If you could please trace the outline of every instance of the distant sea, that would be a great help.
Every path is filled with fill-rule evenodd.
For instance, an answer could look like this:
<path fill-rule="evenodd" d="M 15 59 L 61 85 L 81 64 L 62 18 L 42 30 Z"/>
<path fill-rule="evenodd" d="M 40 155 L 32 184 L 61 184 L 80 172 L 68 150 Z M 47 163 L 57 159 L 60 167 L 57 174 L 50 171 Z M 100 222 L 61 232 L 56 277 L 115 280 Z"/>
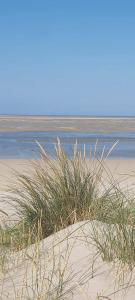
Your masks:
<path fill-rule="evenodd" d="M 23 159 L 32 158 L 39 158 L 39 148 L 37 144 L 36 145 L 36 140 L 43 146 L 51 157 L 55 157 L 54 145 L 59 137 L 62 145 L 69 157 L 72 155 L 73 146 L 77 140 L 78 145 L 78 149 L 83 151 L 84 145 L 85 144 L 86 151 L 86 155 L 89 156 L 91 151 L 94 153 L 95 144 L 97 140 L 96 155 L 100 157 L 103 147 L 106 154 L 116 141 L 119 141 L 110 156 L 110 158 L 135 158 L 135 132 L 129 133 L 122 132 L 100 133 L 101 134 L 95 133 L 73 132 L 52 131 L 44 132 L 31 132 L 0 132 L 0 159 L 12 159 L 19 158 Z"/>

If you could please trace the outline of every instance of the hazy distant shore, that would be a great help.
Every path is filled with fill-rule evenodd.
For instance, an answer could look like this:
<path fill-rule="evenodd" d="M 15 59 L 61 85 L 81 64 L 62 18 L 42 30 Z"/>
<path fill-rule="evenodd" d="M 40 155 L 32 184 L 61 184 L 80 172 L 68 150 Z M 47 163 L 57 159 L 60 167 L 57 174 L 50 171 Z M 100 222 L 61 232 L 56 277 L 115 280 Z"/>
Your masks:
<path fill-rule="evenodd" d="M 37 131 L 65 131 L 90 132 L 90 133 L 97 132 L 102 133 L 115 132 L 135 132 L 135 117 L 93 117 L 85 116 L 87 117 L 79 116 L 8 116 L 0 115 L 0 132 L 14 132 Z"/>

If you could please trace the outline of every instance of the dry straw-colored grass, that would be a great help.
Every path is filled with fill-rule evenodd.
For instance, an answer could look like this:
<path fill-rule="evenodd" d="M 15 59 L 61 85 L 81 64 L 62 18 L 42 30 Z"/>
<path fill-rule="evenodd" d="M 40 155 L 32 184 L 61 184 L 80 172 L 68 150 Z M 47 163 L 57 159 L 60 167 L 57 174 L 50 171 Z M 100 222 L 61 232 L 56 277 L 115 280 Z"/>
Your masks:
<path fill-rule="evenodd" d="M 34 243 L 38 244 L 40 240 L 52 234 L 77 222 L 85 220 L 97 220 L 106 224 L 105 228 L 101 226 L 100 232 L 94 225 L 92 234 L 87 240 L 91 239 L 97 248 L 97 252 L 102 257 L 103 261 L 111 262 L 119 262 L 119 266 L 127 265 L 132 273 L 135 265 L 135 209 L 134 196 L 130 197 L 130 195 L 121 190 L 118 183 L 113 179 L 113 175 L 105 167 L 105 160 L 113 149 L 112 147 L 106 157 L 103 152 L 100 158 L 96 158 L 96 145 L 93 155 L 88 158 L 85 154 L 85 146 L 83 153 L 79 151 L 76 144 L 73 150 L 72 158 L 68 158 L 59 141 L 55 144 L 56 156 L 53 160 L 39 144 L 39 147 L 41 156 L 39 160 L 32 162 L 32 171 L 29 175 L 17 173 L 15 183 L 12 187 L 12 194 L 8 200 L 15 206 L 20 221 L 12 226 L 6 225 L 0 227 L 0 244 L 1 258 L 0 260 L 1 272 L 5 273 L 5 262 L 9 253 L 23 249 Z M 59 283 L 59 294 L 62 294 L 63 277 L 61 277 L 61 283 Z M 106 173 L 108 180 L 107 185 L 104 181 L 102 173 Z M 49 298 L 42 298 L 45 299 L 53 299 Z"/>

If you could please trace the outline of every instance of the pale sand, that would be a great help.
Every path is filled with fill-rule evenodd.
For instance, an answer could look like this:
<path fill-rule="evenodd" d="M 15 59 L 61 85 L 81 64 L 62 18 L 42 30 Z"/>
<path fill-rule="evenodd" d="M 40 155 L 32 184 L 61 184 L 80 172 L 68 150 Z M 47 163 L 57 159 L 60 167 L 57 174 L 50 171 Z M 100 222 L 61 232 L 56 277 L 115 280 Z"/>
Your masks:
<path fill-rule="evenodd" d="M 7 159 L 5 160 L 1 159 L 0 162 L 0 209 L 8 214 L 8 218 L 11 222 L 13 221 L 17 221 L 18 219 L 17 217 L 15 207 L 14 209 L 12 205 L 10 205 L 9 194 L 10 194 L 9 190 L 12 190 L 12 186 L 15 184 L 16 180 L 16 175 L 17 171 L 19 173 L 27 174 L 31 172 L 31 162 L 30 160 L 16 159 Z M 2 213 L 2 215 L 2 220 L 4 217 Z M 8 201 L 7 199 L 8 197 Z"/>
<path fill-rule="evenodd" d="M 126 290 L 126 295 L 122 284 L 120 293 L 112 294 L 118 290 L 118 283 L 123 284 L 121 276 L 123 274 L 116 269 L 112 268 L 112 264 L 103 262 L 99 255 L 95 261 L 96 249 L 91 243 L 90 238 L 94 225 L 100 229 L 106 225 L 96 221 L 92 222 L 80 222 L 42 241 L 37 245 L 33 245 L 27 249 L 16 254 L 11 254 L 7 263 L 7 271 L 4 277 L 0 278 L 0 299 L 5 300 L 23 300 L 32 299 L 48 300 L 57 299 L 50 296 L 46 297 L 48 291 L 54 295 L 55 290 L 62 282 L 64 296 L 61 298 L 68 300 L 97 300 L 101 299 L 120 300 L 135 300 L 135 287 Z M 109 160 L 105 163 L 108 170 L 104 175 L 107 179 L 110 175 L 110 170 L 116 180 L 124 180 L 123 184 L 125 188 L 134 188 L 135 181 L 134 177 L 135 165 L 135 160 Z M 2 195 L 6 196 L 6 189 L 7 185 L 11 185 L 14 178 L 13 169 L 20 172 L 31 172 L 30 162 L 26 160 L 0 160 L 0 181 L 1 199 L 2 200 Z M 0 207 L 6 210 L 10 216 L 14 213 L 8 205 L 4 206 L 4 201 L 2 201 Z M 132 281 L 129 283 L 133 285 L 135 278 L 135 273 L 133 273 Z M 125 273 L 125 282 L 129 280 L 129 275 Z M 51 278 L 53 285 L 51 285 L 47 278 Z"/>
<path fill-rule="evenodd" d="M 107 225 L 100 222 L 94 221 L 91 222 L 85 221 L 73 225 L 43 240 L 38 245 L 33 245 L 26 249 L 16 254 L 11 254 L 7 263 L 7 272 L 4 277 L 0 279 L 0 292 L 2 300 L 39 300 L 51 300 L 55 299 L 72 300 L 98 300 L 102 299 L 115 300 L 135 300 L 135 288 L 134 284 L 135 276 L 135 272 L 132 273 L 132 278 L 125 268 L 122 273 L 115 264 L 115 267 L 110 263 L 103 262 L 99 254 L 97 256 L 97 250 L 91 239 L 93 232 L 93 225 L 97 229 L 100 235 L 100 230 L 106 227 Z M 57 297 L 62 294 L 62 297 Z"/>
<path fill-rule="evenodd" d="M 12 181 L 16 180 L 15 179 L 15 174 L 13 173 L 17 172 L 21 173 L 22 172 L 27 173 L 31 169 L 30 164 L 31 166 L 31 162 L 30 160 L 20 159 L 1 159 L 0 162 L 0 191 L 6 191 L 7 187 L 12 185 Z"/>

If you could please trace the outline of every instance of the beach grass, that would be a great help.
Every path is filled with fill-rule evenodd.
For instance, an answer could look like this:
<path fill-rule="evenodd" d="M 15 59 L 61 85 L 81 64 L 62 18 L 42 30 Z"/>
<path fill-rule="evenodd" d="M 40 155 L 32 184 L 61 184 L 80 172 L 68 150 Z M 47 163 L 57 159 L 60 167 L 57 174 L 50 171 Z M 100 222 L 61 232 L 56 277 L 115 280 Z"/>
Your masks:
<path fill-rule="evenodd" d="M 94 223 L 92 233 L 87 239 L 93 243 L 97 249 L 97 253 L 101 256 L 103 261 L 117 263 L 118 267 L 122 269 L 126 265 L 131 273 L 134 269 L 135 265 L 135 208 L 134 195 L 126 192 L 121 189 L 118 182 L 113 179 L 113 175 L 106 169 L 105 164 L 106 157 L 102 154 L 100 158 L 96 156 L 96 145 L 93 155 L 86 159 L 85 148 L 83 153 L 79 151 L 76 144 L 73 149 L 73 154 L 71 158 L 68 157 L 58 140 L 55 146 L 56 154 L 55 158 L 50 157 L 40 145 L 39 146 L 41 156 L 39 160 L 32 162 L 32 172 L 29 174 L 16 173 L 16 179 L 8 200 L 16 209 L 19 221 L 12 225 L 1 225 L 0 230 L 0 245 L 1 257 L 0 261 L 1 273 L 5 272 L 6 261 L 9 254 L 26 249 L 33 244 L 38 245 L 40 241 L 62 229 L 81 221 L 91 222 L 96 219 L 99 223 Z M 60 271 L 61 277 L 58 285 L 59 297 L 53 298 L 59 300 L 63 292 L 63 280 L 64 274 Z M 107 183 L 104 182 L 103 173 L 107 172 Z M 95 225 L 101 223 L 101 226 Z M 45 299 L 54 299 L 47 297 Z"/>
<path fill-rule="evenodd" d="M 92 213 L 91 209 L 94 201 L 98 198 L 99 188 L 101 184 L 102 171 L 102 161 L 95 161 L 91 158 L 88 162 L 85 156 L 77 150 L 77 146 L 76 144 L 73 150 L 73 157 L 69 159 L 58 141 L 57 145 L 55 146 L 56 154 L 55 160 L 48 156 L 42 147 L 40 145 L 41 158 L 40 160 L 32 164 L 33 170 L 32 174 L 28 175 L 21 174 L 17 174 L 17 181 L 14 187 L 12 185 L 12 199 L 13 205 L 17 206 L 17 213 L 19 214 L 19 218 L 23 221 L 26 227 L 35 229 L 41 226 L 42 230 L 42 237 L 45 237 L 78 221 L 88 219 Z"/>
<path fill-rule="evenodd" d="M 113 175 L 105 166 L 106 159 L 113 148 L 109 152 L 105 157 L 102 152 L 101 157 L 96 157 L 96 145 L 92 155 L 86 158 L 85 151 L 85 146 L 83 153 L 79 151 L 76 143 L 73 148 L 73 152 L 70 159 L 61 145 L 59 138 L 55 147 L 56 157 L 52 159 L 39 144 L 40 156 L 40 160 L 31 162 L 32 172 L 27 174 L 16 172 L 16 179 L 12 185 L 9 200 L 15 208 L 20 221 L 12 227 L 6 229 L 7 237 L 11 237 L 14 242 L 21 235 L 22 245 L 27 243 L 27 238 L 29 243 L 33 243 L 37 234 L 42 239 L 68 226 L 80 221 L 87 220 L 97 220 L 112 224 L 129 224 L 133 226 L 135 222 L 135 209 L 133 197 L 132 197 L 120 188 L 119 183 L 114 180 Z M 108 182 L 104 183 L 103 173 L 106 173 Z M 6 239 L 8 244 L 9 238 Z"/>

